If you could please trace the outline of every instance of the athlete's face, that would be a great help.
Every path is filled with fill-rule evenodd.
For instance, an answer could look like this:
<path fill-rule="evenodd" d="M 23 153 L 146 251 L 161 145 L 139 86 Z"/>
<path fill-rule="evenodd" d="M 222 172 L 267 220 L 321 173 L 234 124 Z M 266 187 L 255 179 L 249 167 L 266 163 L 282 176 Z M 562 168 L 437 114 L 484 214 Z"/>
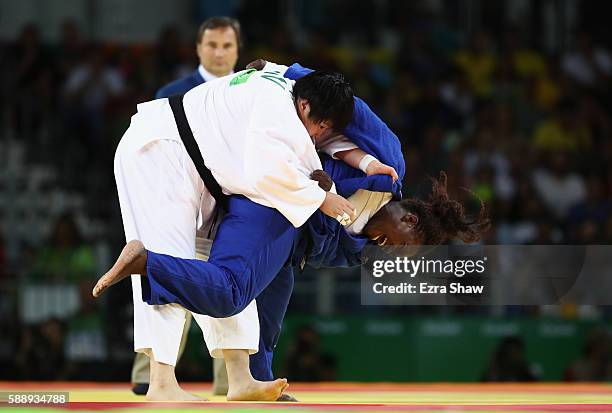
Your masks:
<path fill-rule="evenodd" d="M 371 218 L 364 228 L 364 234 L 369 238 L 376 241 L 382 245 L 422 245 L 424 240 L 422 235 L 417 228 L 419 220 L 418 215 L 404 208 L 400 202 L 396 201 L 391 201 Z"/>
<path fill-rule="evenodd" d="M 334 133 L 331 123 L 328 121 L 315 121 L 310 116 L 310 106 L 307 100 L 299 98 L 297 101 L 297 107 L 298 115 L 305 127 L 309 135 L 315 143 L 321 142 L 331 137 Z"/>
<path fill-rule="evenodd" d="M 209 29 L 205 30 L 199 43 L 197 43 L 197 53 L 199 57 L 200 63 L 206 70 L 216 76 L 224 76 L 229 74 L 235 67 L 238 57 L 238 45 L 235 31 L 230 27 L 221 27 L 223 28 Z"/>

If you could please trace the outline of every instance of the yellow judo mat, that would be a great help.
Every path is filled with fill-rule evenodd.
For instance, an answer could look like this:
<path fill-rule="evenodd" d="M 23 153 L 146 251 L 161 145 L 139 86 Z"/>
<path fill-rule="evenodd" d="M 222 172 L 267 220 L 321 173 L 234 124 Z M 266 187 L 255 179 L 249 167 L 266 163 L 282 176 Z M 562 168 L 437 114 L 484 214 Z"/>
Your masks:
<path fill-rule="evenodd" d="M 152 412 L 164 412 L 179 411 L 186 413 L 206 411 L 211 412 L 327 412 L 331 411 L 352 412 L 482 412 L 612 412 L 612 384 L 551 384 L 547 383 L 527 384 L 457 384 L 443 383 L 427 384 L 405 383 L 291 383 L 287 392 L 298 399 L 299 403 L 279 403 L 226 402 L 223 397 L 211 396 L 211 385 L 206 383 L 190 383 L 183 385 L 187 390 L 211 400 L 204 402 L 146 402 L 143 397 L 132 395 L 128 383 L 60 382 L 0 382 L 0 392 L 6 401 L 8 394 L 26 394 L 30 392 L 68 392 L 69 402 L 65 404 L 47 404 L 41 403 L 28 405 L 0 402 L 0 411 L 12 411 L 51 412 L 77 411 L 88 412 L 111 411 L 116 413 L 141 411 Z"/>

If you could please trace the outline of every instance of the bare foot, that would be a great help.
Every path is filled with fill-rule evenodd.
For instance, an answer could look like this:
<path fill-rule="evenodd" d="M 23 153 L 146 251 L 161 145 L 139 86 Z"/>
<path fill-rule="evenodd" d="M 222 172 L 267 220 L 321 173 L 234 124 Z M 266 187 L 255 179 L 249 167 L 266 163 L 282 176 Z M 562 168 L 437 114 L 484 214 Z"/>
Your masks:
<path fill-rule="evenodd" d="M 275 401 L 280 397 L 282 393 L 288 386 L 287 379 L 277 379 L 269 382 L 254 380 L 243 386 L 236 388 L 232 388 L 231 385 L 227 395 L 227 401 Z"/>
<path fill-rule="evenodd" d="M 93 296 L 97 298 L 109 287 L 133 274 L 142 274 L 146 269 L 147 252 L 140 240 L 132 240 L 127 243 L 112 268 L 99 279 L 92 292 Z"/>
<path fill-rule="evenodd" d="M 179 387 L 175 387 L 171 388 L 163 387 L 154 388 L 150 387 L 145 397 L 146 401 L 205 401 L 208 399 L 197 396 L 184 390 Z"/>

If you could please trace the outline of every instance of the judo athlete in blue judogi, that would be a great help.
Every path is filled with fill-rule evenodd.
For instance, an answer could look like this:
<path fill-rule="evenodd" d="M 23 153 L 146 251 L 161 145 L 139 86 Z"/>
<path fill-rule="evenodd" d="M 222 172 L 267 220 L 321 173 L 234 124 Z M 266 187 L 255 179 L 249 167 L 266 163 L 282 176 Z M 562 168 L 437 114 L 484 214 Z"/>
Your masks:
<path fill-rule="evenodd" d="M 308 265 L 314 268 L 355 266 L 361 264 L 361 252 L 366 244 L 377 242 L 383 245 L 406 245 L 440 244 L 456 237 L 467 242 L 477 241 L 480 233 L 488 228 L 489 223 L 482 208 L 477 219 L 470 222 L 460 212 L 460 204 L 448 198 L 445 174 L 441 174 L 440 180 L 433 180 L 433 192 L 429 202 L 410 199 L 398 202 L 402 198 L 401 185 L 405 172 L 405 163 L 399 139 L 376 114 L 360 99 L 356 97 L 353 119 L 344 131 L 346 137 L 366 152 L 372 154 L 382 162 L 393 167 L 400 178 L 395 182 L 387 175 L 366 176 L 362 171 L 352 168 L 345 163 L 324 155 L 322 160 L 323 168 L 335 183 L 337 192 L 351 201 L 357 208 L 379 196 L 372 209 L 364 208 L 351 226 L 345 227 L 317 211 L 298 232 L 291 258 L 257 298 L 257 305 L 260 323 L 260 344 L 258 352 L 250 356 L 250 369 L 254 378 L 267 381 L 273 379 L 272 364 L 273 352 L 279 337 L 284 317 L 293 288 L 294 268 Z M 311 71 L 295 63 L 283 75 L 294 80 Z M 440 225 L 438 214 L 454 208 L 455 213 L 447 215 L 447 225 Z M 391 194 L 393 199 L 385 205 L 384 194 Z M 355 225 L 362 228 L 355 231 Z"/>

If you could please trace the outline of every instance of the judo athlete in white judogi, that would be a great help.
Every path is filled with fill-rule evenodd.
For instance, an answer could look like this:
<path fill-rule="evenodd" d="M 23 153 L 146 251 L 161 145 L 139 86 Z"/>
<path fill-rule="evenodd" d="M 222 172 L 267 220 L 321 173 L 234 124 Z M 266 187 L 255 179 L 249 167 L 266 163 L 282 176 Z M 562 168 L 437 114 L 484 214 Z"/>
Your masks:
<path fill-rule="evenodd" d="M 183 102 L 186 118 L 206 166 L 226 194 L 242 194 L 258 204 L 276 209 L 295 227 L 302 225 L 317 209 L 334 218 L 349 220 L 353 212 L 352 205 L 342 197 L 322 190 L 315 181 L 309 180 L 309 173 L 322 167 L 312 140 L 326 138 L 335 128 L 342 129 L 351 116 L 353 99 L 350 87 L 337 75 L 317 74 L 302 82 L 303 87 L 290 81 L 273 71 L 244 71 L 199 86 L 185 94 Z M 184 146 L 168 98 L 138 105 L 138 111 L 118 146 L 115 158 L 115 173 L 125 231 L 127 240 L 138 238 L 155 250 L 183 258 L 195 258 L 195 227 L 211 220 L 215 202 Z M 174 367 L 187 310 L 177 305 L 148 305 L 143 301 L 140 276 L 132 276 L 134 306 L 134 345 L 136 351 L 147 353 L 151 359 L 151 383 L 147 397 L 153 400 L 180 400 L 197 398 L 181 390 L 174 375 Z M 218 348 L 227 348 L 224 342 L 239 343 L 247 355 L 258 350 L 257 316 L 255 304 L 251 302 L 239 316 L 248 321 L 236 324 L 236 328 L 224 328 L 222 335 L 216 337 L 211 352 Z M 286 386 L 286 381 L 278 380 L 272 383 L 250 382 L 235 391 L 237 398 L 263 397 L 270 398 Z M 205 340 L 217 331 L 211 326 L 215 321 L 206 316 L 195 315 L 195 319 L 205 332 Z M 324 100 L 334 95 L 332 103 Z M 200 209 L 201 204 L 211 207 Z"/>

